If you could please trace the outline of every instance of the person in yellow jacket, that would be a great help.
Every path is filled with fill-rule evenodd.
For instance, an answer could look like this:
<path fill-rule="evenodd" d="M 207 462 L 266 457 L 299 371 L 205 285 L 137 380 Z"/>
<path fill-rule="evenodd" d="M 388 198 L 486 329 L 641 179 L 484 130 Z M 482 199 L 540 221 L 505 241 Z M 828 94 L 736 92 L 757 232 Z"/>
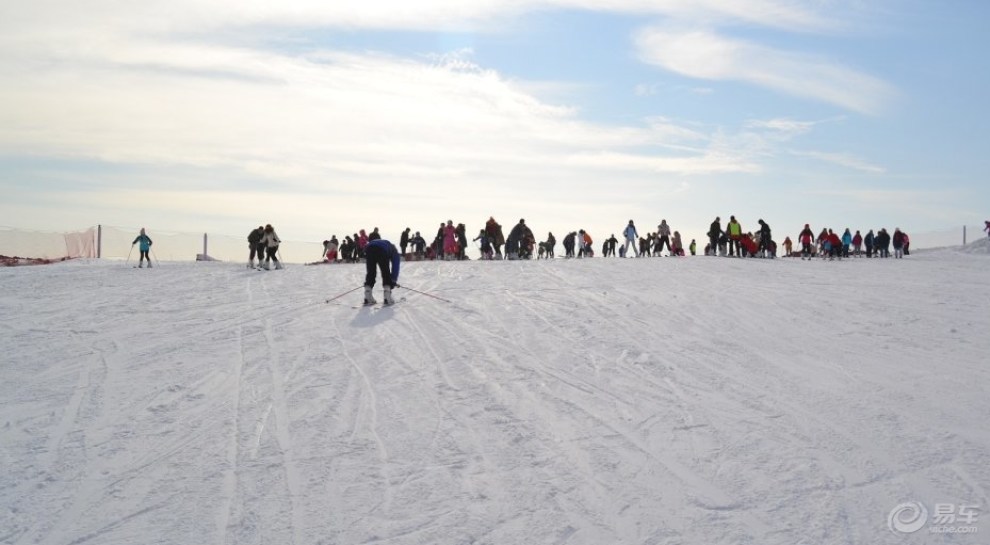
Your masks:
<path fill-rule="evenodd" d="M 726 227 L 729 237 L 729 256 L 737 255 L 741 258 L 740 242 L 742 235 L 742 230 L 741 226 L 734 216 L 730 216 L 730 220 Z"/>

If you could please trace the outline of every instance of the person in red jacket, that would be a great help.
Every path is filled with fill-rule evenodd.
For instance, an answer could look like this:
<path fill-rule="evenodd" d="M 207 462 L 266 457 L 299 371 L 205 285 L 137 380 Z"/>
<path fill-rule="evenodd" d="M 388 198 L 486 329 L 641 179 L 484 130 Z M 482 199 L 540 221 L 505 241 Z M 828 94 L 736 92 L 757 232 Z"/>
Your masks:
<path fill-rule="evenodd" d="M 829 230 L 828 238 L 831 248 L 829 255 L 830 260 L 835 257 L 838 256 L 841 261 L 842 254 L 842 240 L 838 234 Z"/>
<path fill-rule="evenodd" d="M 758 247 L 751 234 L 747 233 L 742 235 L 739 240 L 740 248 L 741 246 L 740 256 L 755 257 L 758 251 Z"/>
<path fill-rule="evenodd" d="M 854 254 L 856 257 L 860 257 L 862 244 L 863 244 L 863 238 L 859 230 L 857 230 L 852 240 L 853 245 L 854 249 Z"/>
<path fill-rule="evenodd" d="M 813 231 L 810 228 L 810 224 L 805 224 L 804 228 L 800 233 L 798 238 L 802 246 L 801 254 L 802 260 L 811 258 L 812 254 L 812 245 L 815 239 Z"/>

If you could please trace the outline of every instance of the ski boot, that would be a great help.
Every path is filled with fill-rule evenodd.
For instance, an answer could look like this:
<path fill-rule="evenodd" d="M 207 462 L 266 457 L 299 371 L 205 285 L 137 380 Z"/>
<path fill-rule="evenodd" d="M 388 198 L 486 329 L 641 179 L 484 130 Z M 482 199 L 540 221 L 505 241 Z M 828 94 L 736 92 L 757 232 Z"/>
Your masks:
<path fill-rule="evenodd" d="M 372 305 L 377 303 L 372 294 L 372 286 L 365 286 L 364 291 L 364 305 Z"/>
<path fill-rule="evenodd" d="M 276 261 L 275 264 L 275 269 L 278 270 L 282 270 L 283 268 L 282 264 L 278 261 Z"/>
<path fill-rule="evenodd" d="M 388 286 L 384 286 L 384 305 L 391 305 L 395 302 L 392 296 L 392 287 Z"/>

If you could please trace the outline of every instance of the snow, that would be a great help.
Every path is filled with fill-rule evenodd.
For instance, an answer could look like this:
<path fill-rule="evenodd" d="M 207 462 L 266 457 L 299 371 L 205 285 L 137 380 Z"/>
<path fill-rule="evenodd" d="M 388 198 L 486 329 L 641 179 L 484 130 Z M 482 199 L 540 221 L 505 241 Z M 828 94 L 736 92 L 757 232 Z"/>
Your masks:
<path fill-rule="evenodd" d="M 709 258 L 599 259 L 516 262 L 425 262 L 404 264 L 400 283 L 449 300 L 449 304 L 403 288 L 395 307 L 359 308 L 360 290 L 329 304 L 324 301 L 363 282 L 362 265 L 289 266 L 283 271 L 259 272 L 234 264 L 165 262 L 150 270 L 97 260 L 0 270 L 0 468 L 0 544 L 90 544 L 715 544 L 979 543 L 978 535 L 894 534 L 887 526 L 888 512 L 905 501 L 987 506 L 990 487 L 990 370 L 990 291 L 987 253 L 943 250 L 886 260 L 812 261 Z"/>

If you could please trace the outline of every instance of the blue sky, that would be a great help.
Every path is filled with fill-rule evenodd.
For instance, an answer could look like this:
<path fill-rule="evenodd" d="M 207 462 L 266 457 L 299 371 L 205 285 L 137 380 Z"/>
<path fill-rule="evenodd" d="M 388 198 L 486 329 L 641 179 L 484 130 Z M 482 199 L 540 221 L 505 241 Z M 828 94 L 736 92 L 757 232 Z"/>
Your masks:
<path fill-rule="evenodd" d="M 394 238 L 404 226 L 431 233 L 447 218 L 476 230 L 492 214 L 507 226 L 524 216 L 539 236 L 584 228 L 600 241 L 633 218 L 644 233 L 665 218 L 688 239 L 700 237 L 714 216 L 735 214 L 748 228 L 764 217 L 781 237 L 803 227 L 898 228 L 917 232 L 978 223 L 990 216 L 986 127 L 990 84 L 985 58 L 990 7 L 983 2 L 716 0 L 373 1 L 347 6 L 307 0 L 253 5 L 233 1 L 51 2 L 0 5 L 0 189 L 0 226 L 61 231 L 99 224 L 240 235 L 259 223 L 275 224 L 285 240 L 317 240 L 376 226 Z"/>

